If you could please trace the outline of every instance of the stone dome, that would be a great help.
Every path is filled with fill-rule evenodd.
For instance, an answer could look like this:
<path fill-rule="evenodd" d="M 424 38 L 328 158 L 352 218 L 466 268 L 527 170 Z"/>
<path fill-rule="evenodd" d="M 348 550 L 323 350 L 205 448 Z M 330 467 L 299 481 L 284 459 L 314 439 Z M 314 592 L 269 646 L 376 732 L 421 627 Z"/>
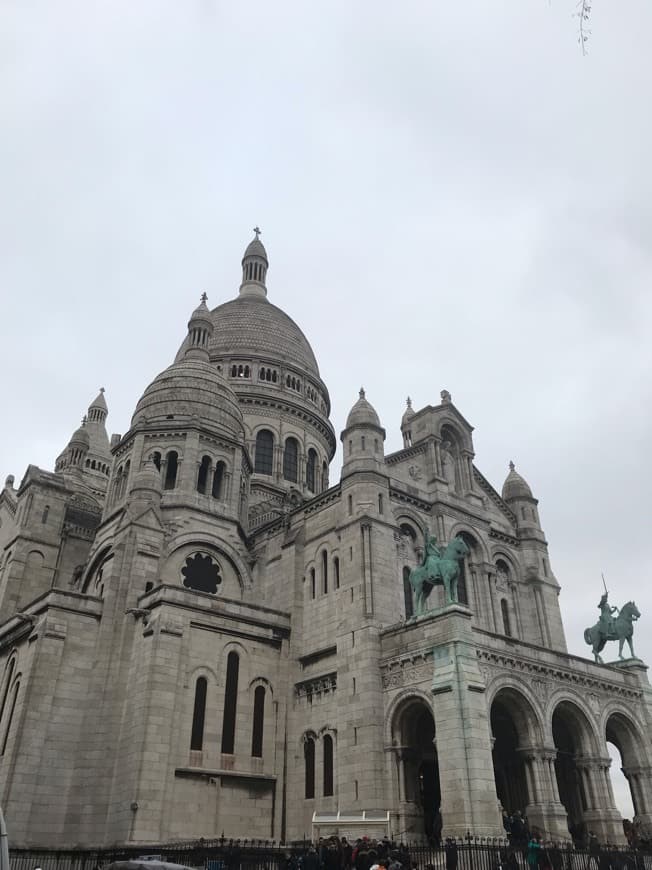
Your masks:
<path fill-rule="evenodd" d="M 69 443 L 77 445 L 83 445 L 87 448 L 90 447 L 90 437 L 84 423 L 72 435 Z"/>
<path fill-rule="evenodd" d="M 503 485 L 502 492 L 502 498 L 507 501 L 519 498 L 527 498 L 532 499 L 533 495 L 530 487 L 523 477 L 515 470 L 514 462 L 510 462 L 510 470 Z"/>
<path fill-rule="evenodd" d="M 212 311 L 213 333 L 209 343 L 209 353 L 212 360 L 228 357 L 267 359 L 286 363 L 319 379 L 318 365 L 310 344 L 299 327 L 286 313 L 263 297 L 251 296 L 240 296 L 219 306 Z M 187 342 L 185 340 L 176 359 L 182 358 Z"/>
<path fill-rule="evenodd" d="M 359 398 L 353 406 L 348 415 L 345 428 L 348 429 L 354 426 L 373 426 L 377 428 L 382 428 L 377 413 L 371 404 L 366 399 L 364 389 L 360 389 Z"/>
<path fill-rule="evenodd" d="M 187 421 L 195 417 L 202 423 L 213 427 L 232 437 L 240 438 L 244 437 L 243 417 L 236 396 L 213 365 L 200 359 L 186 357 L 161 372 L 145 390 L 136 407 L 131 423 L 132 427 L 144 419 L 148 422 L 173 420 L 178 421 Z"/>
<path fill-rule="evenodd" d="M 256 236 L 248 245 L 243 256 L 243 260 L 248 257 L 254 256 L 262 258 L 266 261 L 268 260 L 266 251 L 260 239 Z"/>

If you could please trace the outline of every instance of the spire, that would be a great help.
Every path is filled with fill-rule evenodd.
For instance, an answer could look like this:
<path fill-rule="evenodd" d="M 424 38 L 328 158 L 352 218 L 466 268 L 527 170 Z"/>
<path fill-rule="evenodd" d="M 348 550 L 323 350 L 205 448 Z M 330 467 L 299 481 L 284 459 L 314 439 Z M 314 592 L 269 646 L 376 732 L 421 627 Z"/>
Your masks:
<path fill-rule="evenodd" d="M 108 407 L 104 396 L 105 388 L 101 387 L 97 396 L 93 401 L 88 408 L 88 421 L 93 422 L 104 423 L 108 413 Z"/>
<path fill-rule="evenodd" d="M 265 282 L 267 269 L 269 265 L 265 248 L 259 238 L 261 231 L 257 225 L 254 229 L 255 236 L 245 251 L 242 262 L 242 282 L 240 286 L 240 295 L 252 297 L 265 298 L 267 294 Z"/>
<path fill-rule="evenodd" d="M 199 359 L 209 362 L 209 343 L 213 333 L 213 324 L 210 311 L 207 306 L 207 294 L 203 292 L 200 298 L 200 304 L 192 313 L 188 325 L 188 334 L 184 359 Z"/>

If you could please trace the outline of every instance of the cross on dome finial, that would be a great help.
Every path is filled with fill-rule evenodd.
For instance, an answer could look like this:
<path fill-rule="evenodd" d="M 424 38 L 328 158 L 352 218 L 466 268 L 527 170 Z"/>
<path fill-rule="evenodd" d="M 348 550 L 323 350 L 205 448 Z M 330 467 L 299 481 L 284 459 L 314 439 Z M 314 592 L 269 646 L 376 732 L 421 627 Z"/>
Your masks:
<path fill-rule="evenodd" d="M 412 407 L 412 401 L 410 396 L 408 396 L 407 399 L 407 407 L 410 408 Z"/>
<path fill-rule="evenodd" d="M 261 233 L 260 227 L 256 226 L 253 229 L 254 232 L 256 237 L 256 240 L 258 240 Z"/>
<path fill-rule="evenodd" d="M 365 397 L 365 391 L 363 387 L 361 387 L 359 391 L 359 397 L 360 399 L 364 399 Z"/>
<path fill-rule="evenodd" d="M 514 471 L 515 470 L 515 466 L 514 462 L 510 460 L 509 465 L 510 471 Z"/>
<path fill-rule="evenodd" d="M 104 393 L 105 392 L 105 388 L 104 387 L 100 387 L 100 393 Z"/>
<path fill-rule="evenodd" d="M 86 425 L 88 418 L 86 414 L 85 414 L 82 419 L 81 426 L 82 424 L 82 427 L 86 426 Z"/>
<path fill-rule="evenodd" d="M 207 301 L 208 297 L 205 291 L 201 294 L 200 301 L 205 304 Z"/>

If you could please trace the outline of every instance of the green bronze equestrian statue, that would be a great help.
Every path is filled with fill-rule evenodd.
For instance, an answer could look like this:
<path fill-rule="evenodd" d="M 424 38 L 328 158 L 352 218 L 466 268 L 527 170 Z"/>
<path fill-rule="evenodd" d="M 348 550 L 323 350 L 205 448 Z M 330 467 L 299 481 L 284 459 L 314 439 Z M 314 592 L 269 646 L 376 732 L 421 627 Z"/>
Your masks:
<path fill-rule="evenodd" d="M 601 613 L 598 623 L 584 631 L 585 642 L 590 645 L 597 663 L 603 663 L 600 653 L 608 641 L 619 640 L 619 659 L 624 660 L 622 653 L 624 642 L 627 641 L 630 651 L 630 657 L 634 658 L 633 640 L 633 622 L 640 617 L 640 613 L 634 601 L 627 602 L 619 611 L 619 607 L 611 607 L 608 602 L 608 592 L 605 591 L 600 600 L 598 607 Z"/>
<path fill-rule="evenodd" d="M 438 546 L 436 537 L 426 530 L 423 558 L 421 564 L 410 572 L 409 580 L 414 594 L 415 616 L 419 616 L 426 612 L 426 603 L 434 584 L 443 584 L 446 594 L 446 604 L 455 603 L 459 601 L 457 588 L 461 570 L 460 566 L 463 559 L 470 551 L 463 539 L 457 535 L 443 550 Z"/>

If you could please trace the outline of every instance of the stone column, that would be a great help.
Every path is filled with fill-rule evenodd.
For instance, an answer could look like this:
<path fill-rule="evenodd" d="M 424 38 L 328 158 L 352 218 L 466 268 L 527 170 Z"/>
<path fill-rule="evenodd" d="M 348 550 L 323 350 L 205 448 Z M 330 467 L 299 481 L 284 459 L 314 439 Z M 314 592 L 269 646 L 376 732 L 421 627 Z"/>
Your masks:
<path fill-rule="evenodd" d="M 438 439 L 434 443 L 435 467 L 435 472 L 438 477 L 442 477 L 443 473 L 442 462 L 441 458 L 440 443 Z"/>
<path fill-rule="evenodd" d="M 430 618 L 424 627 L 427 639 L 433 643 L 434 670 L 432 689 L 442 801 L 444 836 L 463 837 L 469 829 L 479 836 L 499 837 L 503 832 L 496 793 L 484 681 L 479 670 L 472 632 L 470 609 L 460 605 L 451 605 Z"/>
<path fill-rule="evenodd" d="M 628 766 L 621 769 L 628 781 L 635 813 L 634 820 L 645 830 L 652 830 L 652 766 Z"/>
<path fill-rule="evenodd" d="M 568 828 L 566 811 L 559 799 L 554 768 L 554 761 L 556 757 L 556 748 L 530 746 L 519 748 L 518 752 L 524 760 L 528 789 L 529 801 L 526 812 L 530 825 L 544 832 L 546 837 L 561 841 L 570 839 Z"/>
<path fill-rule="evenodd" d="M 576 759 L 576 764 L 582 778 L 588 808 L 583 815 L 584 820 L 588 828 L 594 830 L 600 840 L 608 843 L 621 844 L 625 842 L 621 816 L 615 805 L 612 788 L 609 779 L 609 768 L 612 760 L 608 757 L 584 757 Z"/>

